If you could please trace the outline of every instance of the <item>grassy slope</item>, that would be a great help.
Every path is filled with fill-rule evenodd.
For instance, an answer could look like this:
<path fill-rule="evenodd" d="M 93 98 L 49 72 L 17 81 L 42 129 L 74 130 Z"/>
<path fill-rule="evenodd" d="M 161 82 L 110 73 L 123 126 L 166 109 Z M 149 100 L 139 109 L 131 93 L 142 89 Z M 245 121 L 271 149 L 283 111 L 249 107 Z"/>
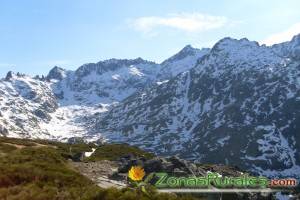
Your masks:
<path fill-rule="evenodd" d="M 98 148 L 89 161 L 108 159 L 113 160 L 125 154 L 132 153 L 136 155 L 143 155 L 147 157 L 153 156 L 137 148 L 119 144 L 111 145 L 103 145 L 99 147 L 93 144 L 67 144 L 55 142 L 26 140 L 6 138 L 0 138 L 0 199 L 15 200 L 51 200 L 55 199 L 60 200 L 75 200 L 79 199 L 94 200 L 102 199 L 106 200 L 127 199 L 125 200 L 138 199 L 193 199 L 190 197 L 177 197 L 171 194 L 158 194 L 153 191 L 151 198 L 138 191 L 127 188 L 122 190 L 112 189 L 103 189 L 97 186 L 91 181 L 71 168 L 68 164 L 67 159 L 71 158 L 82 152 L 89 151 L 93 148 Z"/>
<path fill-rule="evenodd" d="M 130 154 L 137 156 L 142 156 L 148 159 L 154 157 L 154 155 L 150 153 L 142 151 L 142 150 L 136 147 L 131 146 L 124 144 L 106 144 L 108 145 L 103 145 L 99 146 L 96 150 L 92 155 L 92 156 L 87 159 L 89 161 L 109 160 L 116 160 L 121 157 L 125 155 Z"/>

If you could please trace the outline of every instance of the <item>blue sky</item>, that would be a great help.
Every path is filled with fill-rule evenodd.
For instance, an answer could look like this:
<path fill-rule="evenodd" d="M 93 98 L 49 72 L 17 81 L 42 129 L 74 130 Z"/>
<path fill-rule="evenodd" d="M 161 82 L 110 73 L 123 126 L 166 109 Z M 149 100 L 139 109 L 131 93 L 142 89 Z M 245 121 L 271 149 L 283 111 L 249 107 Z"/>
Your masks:
<path fill-rule="evenodd" d="M 300 0 L 294 0 L 277 1 L 273 0 L 194 0 L 52 0 L 28 0 L 24 1 L 12 0 L 0 0 L 0 77 L 4 76 L 8 70 L 17 71 L 31 75 L 38 74 L 46 74 L 55 65 L 70 69 L 75 69 L 86 62 L 96 62 L 104 59 L 115 58 L 133 58 L 140 57 L 153 61 L 160 62 L 174 54 L 186 45 L 190 44 L 195 47 L 210 47 L 221 38 L 228 36 L 236 38 L 248 37 L 248 39 L 270 44 L 288 40 L 295 34 L 300 32 Z"/>

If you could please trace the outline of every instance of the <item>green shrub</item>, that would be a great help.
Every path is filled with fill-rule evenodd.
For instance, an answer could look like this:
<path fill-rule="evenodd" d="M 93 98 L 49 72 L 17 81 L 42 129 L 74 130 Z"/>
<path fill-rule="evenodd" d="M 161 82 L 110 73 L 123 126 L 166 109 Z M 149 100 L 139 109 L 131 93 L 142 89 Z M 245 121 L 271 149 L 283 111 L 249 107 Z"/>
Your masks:
<path fill-rule="evenodd" d="M 9 143 L 17 145 L 28 146 L 34 146 L 36 145 L 32 140 L 26 139 L 10 138 L 4 137 L 0 137 L 0 143 Z"/>
<path fill-rule="evenodd" d="M 15 146 L 3 143 L 0 143 L 0 152 L 3 153 L 11 153 L 9 152 L 13 151 L 17 149 Z"/>
<path fill-rule="evenodd" d="M 0 172 L 1 170 L 0 179 L 0 199 L 4 199 L 8 198 L 15 199 L 56 199 L 60 196 L 64 196 L 66 197 L 61 199 L 82 199 L 83 196 L 92 189 L 97 191 L 99 188 L 94 185 L 90 180 L 77 172 L 71 169 L 65 160 L 55 148 L 45 147 L 36 148 L 26 147 L 5 156 L 0 161 Z"/>
<path fill-rule="evenodd" d="M 87 158 L 86 161 L 90 161 L 109 160 L 116 160 L 123 156 L 130 154 L 137 156 L 145 157 L 146 158 L 150 158 L 154 157 L 154 155 L 150 153 L 144 151 L 136 147 L 130 146 L 126 144 L 105 144 L 100 146 L 96 149 L 96 151 L 90 156 L 92 157 Z"/>
<path fill-rule="evenodd" d="M 139 190 L 135 189 L 126 188 L 122 189 L 110 188 L 105 190 L 101 190 L 93 199 L 94 200 L 194 200 L 198 199 L 188 195 L 180 195 L 164 193 L 157 193 L 155 189 L 153 187 L 149 192 L 149 196 L 145 194 Z"/>

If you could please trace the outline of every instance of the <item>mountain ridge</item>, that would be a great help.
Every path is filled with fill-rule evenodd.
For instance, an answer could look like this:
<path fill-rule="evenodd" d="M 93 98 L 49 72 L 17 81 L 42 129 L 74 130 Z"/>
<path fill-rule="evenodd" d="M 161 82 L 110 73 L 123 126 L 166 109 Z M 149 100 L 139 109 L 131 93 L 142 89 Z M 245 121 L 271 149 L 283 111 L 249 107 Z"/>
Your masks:
<path fill-rule="evenodd" d="M 112 141 L 118 140 L 134 144 L 146 149 L 164 154 L 177 153 L 184 158 L 196 160 L 200 162 L 225 163 L 242 166 L 271 176 L 292 174 L 296 176 L 299 169 L 299 138 L 297 134 L 299 128 L 300 88 L 299 69 L 300 65 L 297 59 L 282 57 L 276 54 L 271 48 L 245 39 L 238 40 L 226 38 L 217 43 L 208 54 L 198 61 L 196 66 L 189 71 L 180 74 L 165 84 L 146 89 L 129 97 L 98 119 L 95 129 L 107 138 L 111 137 Z M 222 149 L 222 157 L 217 153 Z M 244 150 L 239 152 L 239 148 Z"/>
<path fill-rule="evenodd" d="M 268 47 L 244 38 L 239 40 L 227 37 L 219 41 L 210 49 L 197 49 L 188 45 L 172 57 L 159 64 L 141 59 L 113 59 L 83 65 L 73 72 L 56 67 L 51 70 L 45 80 L 33 79 L 26 76 L 16 76 L 10 73 L 7 80 L 0 81 L 0 98 L 10 101 L 0 104 L 7 110 L 0 110 L 0 133 L 4 135 L 26 137 L 43 137 L 65 141 L 73 137 L 83 137 L 88 140 L 120 141 L 130 143 L 162 155 L 177 154 L 184 158 L 198 161 L 236 165 L 271 176 L 278 174 L 284 175 L 296 175 L 300 165 L 299 155 L 300 139 L 296 132 L 299 131 L 300 109 L 300 81 L 298 51 L 300 47 L 299 34 L 289 42 L 279 44 Z M 46 110 L 38 104 L 51 104 L 51 110 Z M 20 86 L 27 89 L 25 93 L 19 91 Z M 34 127 L 39 127 L 34 133 L 28 134 Z M 12 116 L 13 111 L 17 110 L 17 115 Z M 223 157 L 218 156 L 221 149 Z M 21 111 L 24 106 L 26 113 Z"/>

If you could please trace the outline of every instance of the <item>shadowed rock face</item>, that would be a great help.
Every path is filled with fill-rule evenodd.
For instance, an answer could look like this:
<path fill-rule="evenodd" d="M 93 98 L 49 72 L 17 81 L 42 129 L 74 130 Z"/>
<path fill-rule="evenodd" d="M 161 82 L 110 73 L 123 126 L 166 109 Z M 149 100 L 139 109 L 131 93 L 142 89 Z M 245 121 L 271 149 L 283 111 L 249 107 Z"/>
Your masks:
<path fill-rule="evenodd" d="M 13 76 L 13 72 L 11 71 L 9 71 L 6 76 L 5 79 L 7 81 L 9 81 Z"/>
<path fill-rule="evenodd" d="M 57 80 L 61 80 L 67 75 L 65 74 L 66 72 L 67 71 L 62 68 L 55 66 L 54 68 L 50 70 L 50 71 L 46 77 L 49 80 L 53 79 Z"/>

